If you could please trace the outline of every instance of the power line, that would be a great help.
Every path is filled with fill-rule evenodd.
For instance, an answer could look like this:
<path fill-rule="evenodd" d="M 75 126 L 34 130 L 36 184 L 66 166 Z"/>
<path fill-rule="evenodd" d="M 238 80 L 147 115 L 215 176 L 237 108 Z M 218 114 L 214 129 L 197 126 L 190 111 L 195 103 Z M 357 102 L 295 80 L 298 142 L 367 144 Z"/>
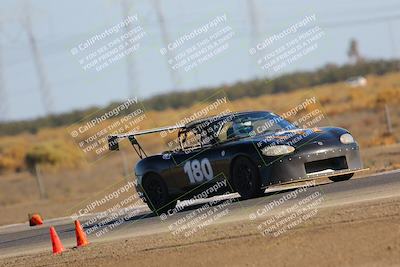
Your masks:
<path fill-rule="evenodd" d="M 351 26 L 362 24 L 372 24 L 390 21 L 395 21 L 400 19 L 400 14 L 396 14 L 392 15 L 372 18 L 365 18 L 345 21 L 329 22 L 323 22 L 319 24 L 321 26 L 325 28 L 335 28 Z M 45 44 L 46 48 L 48 45 L 47 54 L 45 55 L 59 54 L 60 52 L 56 47 L 60 44 L 62 44 L 62 48 L 65 49 L 65 44 L 70 42 L 70 40 L 80 39 L 85 35 L 80 34 L 78 39 L 77 35 L 71 37 L 67 39 L 61 39 Z M 163 39 L 164 44 L 167 39 L 168 41 L 168 35 L 164 25 L 164 31 L 162 29 Z M 144 40 L 146 47 L 155 46 L 153 42 Z M 238 38 L 243 38 L 240 36 L 240 32 L 237 28 L 235 32 Z M 11 49 L 21 49 L 19 48 L 15 48 L 15 44 L 6 48 Z M 265 32 L 261 32 L 258 28 L 258 35 L 264 34 L 268 34 Z M 15 65 L 21 62 L 27 61 L 25 60 L 16 61 L 16 63 L 10 65 Z M 163 25 L 164 23 L 164 19 L 162 13 L 161 14 Z M 49 51 L 55 51 L 50 53 Z M 61 52 L 65 52 L 64 50 Z M 159 22 L 160 25 L 160 19 Z"/>
<path fill-rule="evenodd" d="M 328 23 L 330 22 L 322 23 L 323 28 L 324 27 L 329 28 L 342 27 L 358 25 L 363 24 L 363 25 L 368 24 L 373 24 L 377 23 L 390 21 L 395 20 L 399 20 L 400 18 L 400 14 L 396 14 L 394 15 L 384 16 L 372 18 L 366 18 L 351 20 L 335 22 Z"/>

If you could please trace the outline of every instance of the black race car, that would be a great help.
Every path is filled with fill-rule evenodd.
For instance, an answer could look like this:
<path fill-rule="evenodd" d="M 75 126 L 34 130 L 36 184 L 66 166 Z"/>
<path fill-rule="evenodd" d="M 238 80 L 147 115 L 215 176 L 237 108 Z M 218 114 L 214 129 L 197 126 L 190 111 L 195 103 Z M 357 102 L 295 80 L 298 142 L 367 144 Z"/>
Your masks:
<path fill-rule="evenodd" d="M 175 207 L 177 200 L 189 199 L 196 194 L 216 184 L 221 185 L 213 194 L 221 194 L 227 192 L 238 192 L 243 200 L 260 196 L 268 186 L 290 183 L 327 177 L 335 182 L 347 180 L 351 178 L 355 172 L 360 171 L 362 167 L 358 145 L 349 132 L 343 128 L 329 127 L 306 129 L 301 129 L 279 116 L 271 112 L 261 111 L 231 113 L 197 120 L 186 124 L 144 131 L 109 136 L 108 142 L 110 150 L 119 150 L 118 140 L 122 138 L 128 138 L 141 159 L 136 165 L 135 172 L 137 179 L 137 191 L 142 194 L 150 209 L 154 211 L 164 212 Z M 153 156 L 147 156 L 137 140 L 137 136 L 154 133 L 159 133 L 164 137 L 166 132 L 177 132 L 177 140 L 169 140 L 170 150 Z"/>

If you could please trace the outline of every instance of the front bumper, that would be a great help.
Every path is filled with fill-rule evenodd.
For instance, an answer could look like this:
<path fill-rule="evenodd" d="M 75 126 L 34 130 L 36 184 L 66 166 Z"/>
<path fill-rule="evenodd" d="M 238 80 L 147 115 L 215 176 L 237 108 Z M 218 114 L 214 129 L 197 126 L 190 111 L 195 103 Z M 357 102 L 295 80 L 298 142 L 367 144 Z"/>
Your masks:
<path fill-rule="evenodd" d="M 361 170 L 363 166 L 361 161 L 359 147 L 355 142 L 354 144 L 342 145 L 344 144 L 319 147 L 315 147 L 311 149 L 305 149 L 297 151 L 293 154 L 277 157 L 264 157 L 262 162 L 259 166 L 262 179 L 262 186 L 265 187 L 272 185 L 294 182 L 298 182 L 302 180 L 308 180 L 317 178 L 326 177 L 355 172 Z"/>

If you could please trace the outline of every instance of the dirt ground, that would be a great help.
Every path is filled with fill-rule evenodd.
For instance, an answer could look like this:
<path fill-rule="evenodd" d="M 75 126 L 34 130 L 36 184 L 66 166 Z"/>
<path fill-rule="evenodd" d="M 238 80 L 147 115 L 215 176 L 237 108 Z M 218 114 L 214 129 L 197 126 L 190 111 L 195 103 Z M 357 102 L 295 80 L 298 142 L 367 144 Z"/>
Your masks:
<path fill-rule="evenodd" d="M 372 201 L 320 209 L 315 216 L 278 237 L 264 236 L 259 233 L 256 226 L 259 222 L 244 221 L 210 226 L 190 238 L 175 237 L 170 233 L 159 234 L 99 243 L 93 243 L 86 247 L 78 249 L 70 249 L 61 255 L 53 256 L 50 251 L 38 254 L 0 259 L 0 266 L 158 266 L 190 266 L 332 266 L 400 266 L 400 198 L 389 198 L 378 201 Z"/>

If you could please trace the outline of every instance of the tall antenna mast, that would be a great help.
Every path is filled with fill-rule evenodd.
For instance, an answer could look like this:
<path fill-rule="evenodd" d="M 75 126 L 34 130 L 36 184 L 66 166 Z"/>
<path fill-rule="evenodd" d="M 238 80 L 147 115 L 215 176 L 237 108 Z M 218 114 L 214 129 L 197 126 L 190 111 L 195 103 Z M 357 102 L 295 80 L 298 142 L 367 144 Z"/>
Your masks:
<path fill-rule="evenodd" d="M 255 3 L 254 0 L 248 0 L 246 1 L 247 5 L 250 24 L 250 41 L 251 45 L 249 46 L 252 46 L 256 44 L 259 36 L 260 31 L 259 30 L 257 15 L 257 8 Z M 250 61 L 249 72 L 250 70 L 250 69 L 254 68 L 255 65 Z M 254 72 L 257 73 L 258 69 L 257 67 Z"/>
<path fill-rule="evenodd" d="M 255 0 L 247 0 L 248 9 L 249 13 L 250 22 L 251 30 L 251 38 L 253 43 L 255 43 L 257 40 L 259 32 L 258 26 L 257 11 L 256 5 L 254 1 Z"/>
<path fill-rule="evenodd" d="M 161 6 L 160 0 L 154 0 L 154 3 L 157 16 L 161 32 L 163 42 L 165 47 L 167 47 L 170 42 L 170 40 L 167 29 L 165 24 L 165 20 L 163 12 Z M 165 56 L 166 61 L 167 65 L 174 88 L 174 89 L 178 89 L 179 83 L 180 85 L 179 79 L 176 72 L 171 68 L 168 62 L 168 58 Z"/>
<path fill-rule="evenodd" d="M 126 69 L 128 85 L 128 91 L 129 95 L 133 97 L 134 96 L 139 92 L 138 87 L 139 89 L 139 81 L 138 79 L 139 77 L 136 72 L 136 67 L 134 57 L 134 53 L 131 54 L 126 56 Z M 121 19 L 125 19 L 130 15 L 131 7 L 127 0 L 122 0 L 121 3 L 122 14 L 123 18 Z M 124 28 L 126 33 L 127 33 L 133 30 L 133 25 L 130 23 Z"/>
<path fill-rule="evenodd" d="M 0 40 L 0 121 L 4 121 L 7 117 L 8 115 L 8 107 L 9 109 L 8 103 L 7 94 L 6 92 L 4 79 L 3 75 L 4 71 L 3 70 L 2 53 L 1 44 L 2 46 L 1 38 Z M 1 32 L 1 19 L 0 21 L 0 34 Z"/>
<path fill-rule="evenodd" d="M 37 42 L 32 29 L 32 24 L 29 5 L 27 0 L 26 4 L 26 8 L 25 27 L 28 37 L 28 39 L 32 54 L 35 66 L 39 80 L 39 88 L 41 95 L 42 100 L 46 114 L 49 114 L 53 109 L 53 101 L 50 88 L 43 61 L 39 50 L 37 44 Z"/>

